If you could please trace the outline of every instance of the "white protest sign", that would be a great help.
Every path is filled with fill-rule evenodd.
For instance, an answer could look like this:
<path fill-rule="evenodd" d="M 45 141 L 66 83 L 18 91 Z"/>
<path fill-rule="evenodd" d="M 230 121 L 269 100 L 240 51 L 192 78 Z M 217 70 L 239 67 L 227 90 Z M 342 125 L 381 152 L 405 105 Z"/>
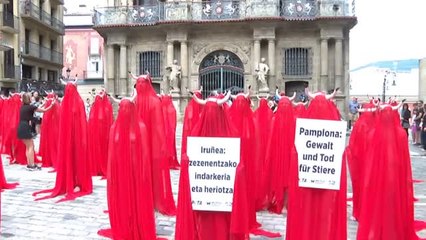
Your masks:
<path fill-rule="evenodd" d="M 233 195 L 236 169 L 240 159 L 240 138 L 222 138 L 200 137 L 188 137 L 187 144 L 187 153 L 189 160 L 189 177 L 191 192 L 192 206 L 193 210 L 231 212 L 232 210 Z"/>
<path fill-rule="evenodd" d="M 302 187 L 339 190 L 342 166 L 342 158 L 346 143 L 346 129 L 347 123 L 344 121 L 336 121 L 298 118 L 296 121 L 295 144 L 298 154 L 298 164 L 299 186 Z"/>

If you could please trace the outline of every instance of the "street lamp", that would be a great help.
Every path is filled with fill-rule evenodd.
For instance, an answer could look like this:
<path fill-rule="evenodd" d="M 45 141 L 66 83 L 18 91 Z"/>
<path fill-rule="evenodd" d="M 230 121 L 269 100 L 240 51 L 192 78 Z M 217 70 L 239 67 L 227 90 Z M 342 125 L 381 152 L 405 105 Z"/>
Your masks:
<path fill-rule="evenodd" d="M 69 80 L 70 76 L 71 69 L 69 68 L 67 68 L 66 72 L 67 76 L 67 80 Z"/>
<path fill-rule="evenodd" d="M 394 72 L 386 71 L 384 76 L 383 85 L 382 102 L 386 102 L 386 96 L 387 82 L 387 78 L 392 72 L 393 77 L 392 86 L 396 86 L 396 80 L 395 82 L 396 73 Z"/>

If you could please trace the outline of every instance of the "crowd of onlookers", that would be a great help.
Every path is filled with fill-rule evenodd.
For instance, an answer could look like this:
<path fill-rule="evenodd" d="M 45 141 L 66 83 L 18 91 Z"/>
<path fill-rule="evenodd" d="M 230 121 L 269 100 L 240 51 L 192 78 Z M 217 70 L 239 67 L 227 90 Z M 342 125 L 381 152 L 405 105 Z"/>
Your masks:
<path fill-rule="evenodd" d="M 400 113 L 401 126 L 406 130 L 407 136 L 411 136 L 410 143 L 417 145 L 423 149 L 421 150 L 426 150 L 426 106 L 422 100 L 420 100 L 410 105 L 408 103 L 404 103 L 399 113 Z M 349 131 L 353 126 L 359 116 L 358 108 L 359 110 L 362 106 L 362 102 L 361 104 L 355 96 L 350 101 L 348 107 L 349 107 L 348 126 Z"/>

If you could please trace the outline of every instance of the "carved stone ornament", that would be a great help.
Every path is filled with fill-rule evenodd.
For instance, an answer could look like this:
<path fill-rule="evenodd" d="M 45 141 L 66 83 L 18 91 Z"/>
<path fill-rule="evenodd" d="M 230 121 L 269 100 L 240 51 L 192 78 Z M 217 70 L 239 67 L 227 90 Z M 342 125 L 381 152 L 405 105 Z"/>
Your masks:
<path fill-rule="evenodd" d="M 193 57 L 194 59 L 196 55 L 204 48 L 209 44 L 206 43 L 197 43 L 193 44 L 192 51 L 193 49 Z"/>

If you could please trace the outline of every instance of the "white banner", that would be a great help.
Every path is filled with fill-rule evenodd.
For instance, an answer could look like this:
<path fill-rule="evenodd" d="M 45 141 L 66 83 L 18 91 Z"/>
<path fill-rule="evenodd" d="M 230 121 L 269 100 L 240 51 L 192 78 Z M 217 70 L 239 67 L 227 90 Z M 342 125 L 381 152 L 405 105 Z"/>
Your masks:
<path fill-rule="evenodd" d="M 189 177 L 191 192 L 192 206 L 193 210 L 231 212 L 232 206 L 236 168 L 240 160 L 240 138 L 222 138 L 200 137 L 188 137 L 187 144 L 187 154 L 189 158 Z"/>
<path fill-rule="evenodd" d="M 298 118 L 296 122 L 295 144 L 298 154 L 299 187 L 304 187 L 326 189 L 339 190 L 342 166 L 342 158 L 346 143 L 346 131 L 347 123 L 344 121 L 336 121 Z"/>

